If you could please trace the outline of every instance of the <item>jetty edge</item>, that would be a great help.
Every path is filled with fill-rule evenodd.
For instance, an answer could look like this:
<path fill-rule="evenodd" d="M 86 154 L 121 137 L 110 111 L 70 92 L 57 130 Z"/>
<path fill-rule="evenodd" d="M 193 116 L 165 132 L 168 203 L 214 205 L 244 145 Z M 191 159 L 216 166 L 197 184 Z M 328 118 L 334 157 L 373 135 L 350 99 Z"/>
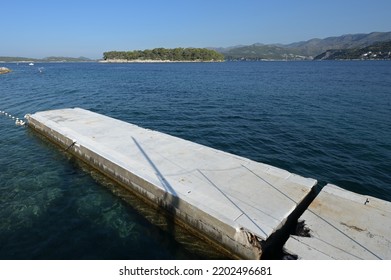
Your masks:
<path fill-rule="evenodd" d="M 205 238 L 234 258 L 245 259 L 260 259 L 266 253 L 280 247 L 291 227 L 312 200 L 317 180 L 300 176 L 281 169 L 156 131 L 147 129 L 103 115 L 79 108 L 62 109 L 38 112 L 26 116 L 29 126 L 61 147 L 154 205 L 167 211 L 172 218 L 189 227 L 198 235 Z"/>
<path fill-rule="evenodd" d="M 316 259 L 331 260 L 376 260 L 391 259 L 391 203 L 374 197 L 355 193 L 345 190 L 333 184 L 327 184 L 319 193 L 299 219 L 304 223 L 304 231 L 308 233 L 304 235 L 291 235 L 285 245 L 285 250 L 289 253 L 295 255 L 301 260 L 312 260 Z"/>

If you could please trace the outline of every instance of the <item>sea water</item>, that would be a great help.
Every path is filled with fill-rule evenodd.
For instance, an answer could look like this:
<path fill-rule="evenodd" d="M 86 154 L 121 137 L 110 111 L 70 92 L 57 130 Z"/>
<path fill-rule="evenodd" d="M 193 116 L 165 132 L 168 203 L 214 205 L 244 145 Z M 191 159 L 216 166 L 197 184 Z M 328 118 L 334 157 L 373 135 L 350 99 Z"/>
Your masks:
<path fill-rule="evenodd" d="M 351 191 L 391 201 L 391 61 L 308 61 L 304 62 L 258 62 L 113 64 L 91 63 L 37 63 L 33 66 L 24 63 L 0 65 L 13 69 L 11 73 L 0 76 L 0 109 L 21 119 L 27 113 L 62 108 L 79 107 L 235 154 L 278 167 L 303 176 L 317 179 L 321 186 L 332 183 Z M 227 257 L 133 195 L 82 163 L 27 127 L 16 126 L 14 120 L 0 113 L 0 259 L 219 259 Z"/>

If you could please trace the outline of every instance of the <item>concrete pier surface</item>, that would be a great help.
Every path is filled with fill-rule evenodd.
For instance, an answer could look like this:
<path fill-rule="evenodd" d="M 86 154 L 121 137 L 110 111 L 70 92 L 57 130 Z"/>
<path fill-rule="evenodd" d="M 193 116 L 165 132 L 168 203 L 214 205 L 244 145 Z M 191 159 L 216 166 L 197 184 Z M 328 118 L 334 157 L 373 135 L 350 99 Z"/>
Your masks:
<path fill-rule="evenodd" d="M 305 227 L 309 230 L 310 237 L 296 236 L 291 236 L 285 244 L 285 250 L 289 253 L 297 255 L 299 259 L 308 259 L 312 260 L 321 259 L 339 259 L 346 260 L 363 259 L 367 260 L 376 259 L 391 259 L 391 203 L 373 197 L 357 194 L 342 189 L 334 185 L 329 184 L 324 187 L 320 193 L 314 200 L 300 218 L 305 223 Z"/>
<path fill-rule="evenodd" d="M 73 108 L 39 112 L 27 116 L 29 126 L 41 133 L 68 151 L 115 180 L 124 186 L 166 210 L 179 220 L 228 251 L 235 257 L 247 259 L 259 259 L 267 246 L 272 246 L 276 236 L 282 231 L 295 211 L 305 203 L 317 183 L 314 179 L 302 177 L 281 169 L 155 131 L 150 130 L 80 108 Z"/>

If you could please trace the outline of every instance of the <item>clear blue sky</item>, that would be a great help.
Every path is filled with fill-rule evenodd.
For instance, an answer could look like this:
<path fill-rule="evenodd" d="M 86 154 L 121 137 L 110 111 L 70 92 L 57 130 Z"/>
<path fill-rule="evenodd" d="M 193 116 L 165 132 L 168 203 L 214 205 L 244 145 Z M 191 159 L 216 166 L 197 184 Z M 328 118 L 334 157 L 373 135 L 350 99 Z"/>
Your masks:
<path fill-rule="evenodd" d="M 225 47 L 242 44 L 247 45 L 255 43 L 287 43 L 347 34 L 391 31 L 391 0 L 330 0 L 326 1 L 310 0 L 163 0 L 112 0 L 108 1 L 58 0 L 0 0 L 0 17 L 2 26 L 0 30 L 0 56 L 21 56 L 39 58 L 50 56 L 84 56 L 92 58 L 101 58 L 104 51 L 121 50 L 151 49 L 157 47 L 173 48 L 178 47 Z"/>

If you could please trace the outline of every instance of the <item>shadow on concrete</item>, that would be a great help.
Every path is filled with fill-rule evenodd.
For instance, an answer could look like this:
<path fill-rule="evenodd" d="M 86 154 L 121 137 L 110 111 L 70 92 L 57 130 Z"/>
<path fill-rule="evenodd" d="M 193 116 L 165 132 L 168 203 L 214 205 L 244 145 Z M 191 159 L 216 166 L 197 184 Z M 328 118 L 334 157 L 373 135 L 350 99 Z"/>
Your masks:
<path fill-rule="evenodd" d="M 180 206 L 180 202 L 177 194 L 175 190 L 172 186 L 167 180 L 153 161 L 148 155 L 146 151 L 142 147 L 138 141 L 132 136 L 132 139 L 137 147 L 154 171 L 158 179 L 165 190 L 163 196 L 157 200 L 157 204 L 160 209 L 167 211 L 168 215 L 165 215 L 166 217 L 167 230 L 175 236 L 176 232 L 176 212 L 179 206 Z"/>
<path fill-rule="evenodd" d="M 267 233 L 256 223 L 249 217 L 247 213 L 243 210 L 222 191 L 221 190 L 216 184 L 205 175 L 202 171 L 198 169 L 198 172 L 214 187 L 233 205 L 239 210 L 242 214 L 243 215 L 247 217 L 249 221 L 251 221 L 254 225 L 256 227 L 263 233 L 267 236 Z"/>

